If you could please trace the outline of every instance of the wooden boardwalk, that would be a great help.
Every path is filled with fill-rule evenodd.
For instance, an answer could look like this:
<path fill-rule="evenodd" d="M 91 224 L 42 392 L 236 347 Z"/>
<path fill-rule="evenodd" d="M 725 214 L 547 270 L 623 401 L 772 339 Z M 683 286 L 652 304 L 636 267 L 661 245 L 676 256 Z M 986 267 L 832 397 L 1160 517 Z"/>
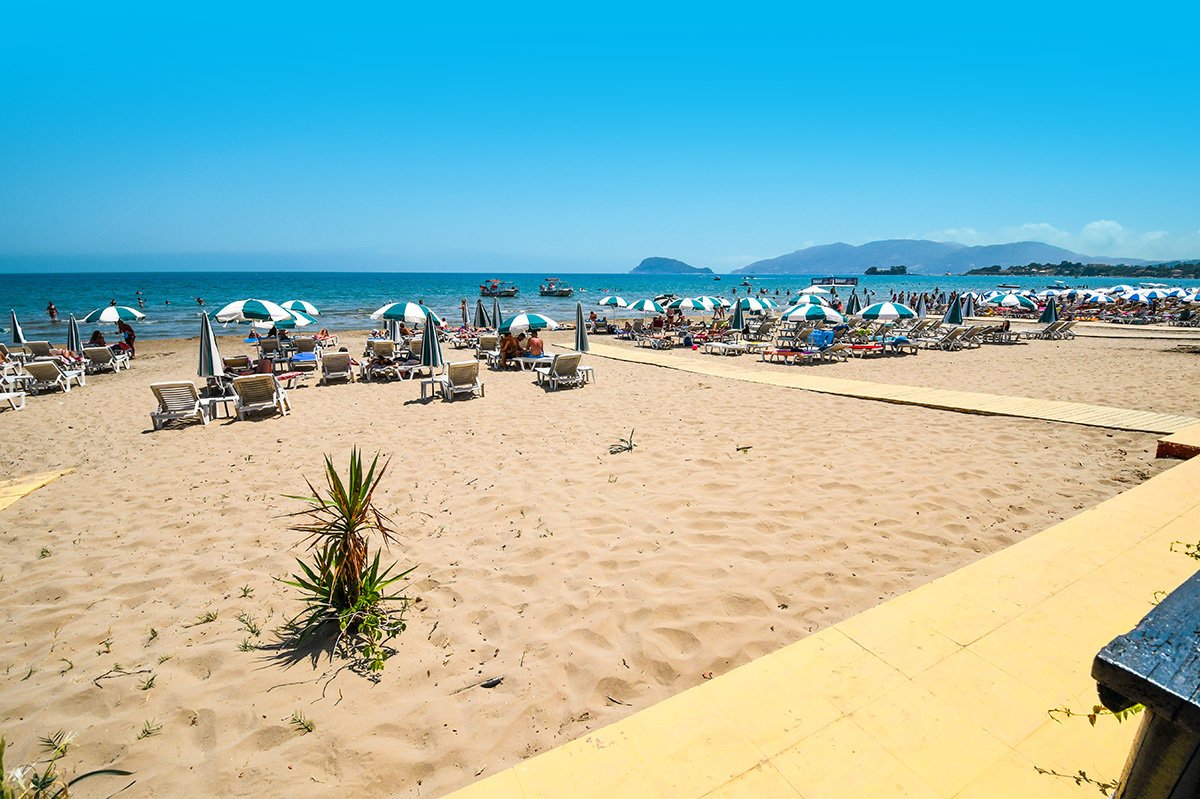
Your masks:
<path fill-rule="evenodd" d="M 670 353 L 649 349 L 617 346 L 592 342 L 591 354 L 595 356 L 652 365 L 711 376 L 786 387 L 827 394 L 968 413 L 1009 416 L 1159 434 L 1171 434 L 1200 422 L 1197 418 L 1073 402 L 1016 397 L 974 392 L 890 384 L 806 374 L 800 368 L 777 372 L 742 368 L 732 364 L 733 358 L 715 358 L 703 361 L 674 357 Z"/>

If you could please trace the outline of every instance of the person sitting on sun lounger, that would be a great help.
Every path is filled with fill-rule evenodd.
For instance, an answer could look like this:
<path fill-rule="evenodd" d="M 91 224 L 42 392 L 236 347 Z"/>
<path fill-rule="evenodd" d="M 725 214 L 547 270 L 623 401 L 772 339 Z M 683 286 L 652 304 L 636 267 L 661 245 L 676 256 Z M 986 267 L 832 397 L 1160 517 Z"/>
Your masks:
<path fill-rule="evenodd" d="M 514 358 L 519 357 L 522 353 L 520 346 L 516 338 L 510 333 L 505 333 L 499 344 L 500 354 L 500 362 L 501 368 L 506 368 L 510 360 Z"/>
<path fill-rule="evenodd" d="M 108 346 L 103 333 L 99 330 L 95 330 L 89 339 L 88 346 L 94 347 L 103 346 Z"/>

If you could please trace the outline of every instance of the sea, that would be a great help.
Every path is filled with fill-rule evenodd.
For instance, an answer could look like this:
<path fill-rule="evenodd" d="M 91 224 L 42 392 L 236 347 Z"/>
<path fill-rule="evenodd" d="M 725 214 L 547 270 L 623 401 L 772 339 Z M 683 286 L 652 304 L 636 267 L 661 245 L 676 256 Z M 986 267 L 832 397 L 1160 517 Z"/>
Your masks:
<path fill-rule="evenodd" d="M 194 337 L 199 334 L 199 313 L 215 311 L 230 301 L 252 298 L 283 302 L 296 299 L 309 301 L 320 311 L 320 326 L 333 330 L 368 330 L 376 326 L 369 314 L 391 301 L 420 301 L 455 324 L 460 318 L 460 301 L 466 299 L 472 311 L 484 281 L 495 278 L 518 287 L 518 296 L 499 300 L 505 317 L 524 311 L 538 312 L 564 321 L 573 318 L 577 301 L 589 312 L 605 295 L 618 295 L 630 302 L 663 294 L 683 296 L 718 295 L 731 298 L 762 290 L 781 303 L 814 281 L 811 275 L 752 276 L 723 274 L 718 281 L 711 275 L 560 274 L 556 276 L 575 291 L 570 298 L 541 297 L 538 290 L 548 276 L 534 273 L 298 272 L 192 272 L 161 272 L 0 274 L 0 328 L 8 341 L 9 309 L 15 311 L 26 339 L 58 341 L 65 338 L 68 314 L 79 318 L 112 302 L 137 308 L 141 299 L 146 318 L 134 324 L 140 338 Z M 1038 290 L 1051 286 L 1055 277 L 889 275 L 885 276 L 857 276 L 859 293 L 872 292 L 876 301 L 890 299 L 892 293 L 983 290 L 994 289 L 1000 282 Z M 1109 277 L 1088 279 L 1062 278 L 1067 285 L 1096 288 L 1125 283 L 1137 286 L 1139 279 Z M 59 322 L 52 325 L 45 310 L 50 301 L 58 308 Z M 96 328 L 108 331 L 112 325 L 87 325 L 83 332 L 85 338 Z M 1196 290 L 1200 284 L 1195 280 L 1180 285 Z M 493 299 L 485 298 L 484 305 L 490 312 Z M 234 326 L 220 334 L 241 332 Z M 848 297 L 848 287 L 838 291 Z"/>

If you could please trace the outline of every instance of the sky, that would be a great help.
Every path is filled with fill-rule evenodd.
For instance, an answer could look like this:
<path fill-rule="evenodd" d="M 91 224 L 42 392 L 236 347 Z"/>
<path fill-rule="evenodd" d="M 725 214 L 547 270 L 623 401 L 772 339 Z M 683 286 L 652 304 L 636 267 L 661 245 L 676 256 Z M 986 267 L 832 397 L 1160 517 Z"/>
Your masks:
<path fill-rule="evenodd" d="M 123 254 L 330 253 L 352 264 L 356 253 L 415 269 L 627 270 L 648 255 L 668 256 L 723 271 L 814 244 L 914 237 L 978 244 L 1033 239 L 1094 255 L 1159 259 L 1200 258 L 1200 65 L 1190 41 L 1200 13 L 1194 6 L 1049 3 L 961 4 L 724 4 L 421 4 L 80 4 L 44 2 L 0 5 L 0 268 L 20 265 L 22 256 L 118 256 Z"/>

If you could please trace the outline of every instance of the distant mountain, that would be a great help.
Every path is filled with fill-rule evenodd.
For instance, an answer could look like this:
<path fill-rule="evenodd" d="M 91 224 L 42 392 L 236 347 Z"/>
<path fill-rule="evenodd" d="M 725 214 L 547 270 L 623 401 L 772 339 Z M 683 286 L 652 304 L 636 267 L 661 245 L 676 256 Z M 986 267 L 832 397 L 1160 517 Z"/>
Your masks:
<path fill-rule="evenodd" d="M 733 271 L 740 274 L 850 274 L 861 273 L 870 267 L 907 266 L 909 274 L 958 273 L 971 269 L 997 265 L 1004 267 L 1036 263 L 1080 262 L 1111 265 L 1124 264 L 1135 266 L 1147 265 L 1151 262 L 1134 259 L 1085 256 L 1060 247 L 1032 241 L 980 246 L 969 246 L 953 242 L 901 239 L 876 241 L 857 246 L 841 243 L 813 246 L 774 258 L 758 261 Z"/>
<path fill-rule="evenodd" d="M 712 274 L 712 269 L 692 266 L 678 260 L 662 257 L 650 257 L 643 260 L 638 266 L 631 270 L 630 274 Z"/>

